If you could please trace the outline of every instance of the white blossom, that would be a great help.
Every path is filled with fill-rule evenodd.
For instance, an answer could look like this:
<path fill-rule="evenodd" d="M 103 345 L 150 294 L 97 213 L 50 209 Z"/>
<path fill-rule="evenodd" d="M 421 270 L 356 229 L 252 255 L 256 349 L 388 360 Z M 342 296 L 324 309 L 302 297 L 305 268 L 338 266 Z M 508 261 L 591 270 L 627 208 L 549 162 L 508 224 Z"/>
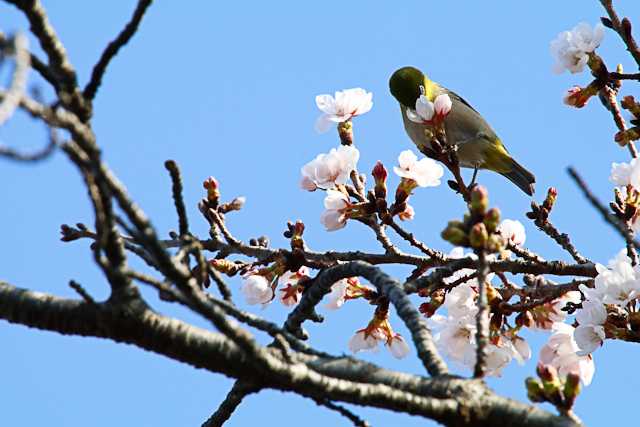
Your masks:
<path fill-rule="evenodd" d="M 340 123 L 350 120 L 354 117 L 361 115 L 369 111 L 372 107 L 372 93 L 360 88 L 353 88 L 340 91 L 336 91 L 334 96 L 326 94 L 316 96 L 316 105 L 323 113 L 317 120 L 315 126 L 316 130 L 321 133 L 328 131 L 332 123 Z"/>
<path fill-rule="evenodd" d="M 446 295 L 443 307 L 447 309 L 448 316 L 456 317 L 458 318 L 468 316 L 475 316 L 477 309 L 476 302 L 477 292 L 469 281 L 464 283 L 460 284 L 455 287 Z M 473 284 L 476 285 L 477 281 Z"/>
<path fill-rule="evenodd" d="M 604 304 L 598 299 L 590 300 L 588 299 L 582 302 L 582 307 L 575 312 L 575 317 L 579 325 L 574 331 L 574 338 L 580 350 L 576 354 L 583 356 L 589 354 L 602 345 L 605 338 L 604 324 L 607 318 L 607 313 Z"/>
<path fill-rule="evenodd" d="M 628 163 L 624 162 L 620 163 L 612 163 L 610 176 L 609 178 L 611 182 L 618 186 L 623 187 L 631 184 L 631 177 L 633 173 L 635 182 L 637 183 L 640 171 L 638 171 L 640 163 L 637 159 L 633 159 Z"/>
<path fill-rule="evenodd" d="M 428 100 L 426 96 L 422 95 L 416 100 L 415 111 L 407 107 L 406 112 L 407 118 L 413 122 L 420 123 L 427 121 L 432 121 L 435 111 L 434 104 Z"/>
<path fill-rule="evenodd" d="M 418 123 L 429 123 L 435 120 L 444 118 L 450 111 L 452 107 L 452 102 L 448 94 L 442 94 L 437 96 L 432 103 L 423 93 L 416 101 L 415 110 L 408 108 L 406 110 L 407 118 L 411 121 Z"/>
<path fill-rule="evenodd" d="M 458 318 L 451 316 L 444 317 L 439 315 L 435 315 L 430 318 L 430 322 L 435 330 L 439 332 L 434 335 L 434 339 L 439 350 L 450 359 L 466 367 L 472 367 L 475 359 L 475 352 L 476 348 L 475 341 L 476 326 L 475 321 L 475 316 L 467 316 Z"/>
<path fill-rule="evenodd" d="M 378 345 L 381 340 L 381 337 L 375 334 L 368 334 L 363 330 L 356 332 L 353 337 L 349 341 L 348 346 L 351 351 L 355 353 L 362 351 L 374 351 L 378 349 Z"/>
<path fill-rule="evenodd" d="M 342 145 L 338 148 L 331 149 L 329 153 L 324 153 L 319 155 L 313 160 L 309 162 L 301 168 L 301 176 L 300 187 L 308 191 L 313 191 L 318 188 L 325 189 L 333 188 L 336 184 L 346 184 L 350 174 L 355 168 L 360 155 L 359 151 L 355 147 Z"/>
<path fill-rule="evenodd" d="M 586 290 L 584 286 L 579 287 L 581 290 L 585 289 L 587 293 L 587 299 L 592 300 L 600 300 L 606 304 L 615 304 L 623 307 L 631 301 L 640 297 L 640 272 L 638 266 L 632 266 L 631 262 L 626 253 L 626 249 L 622 249 L 615 258 L 609 261 L 608 268 L 598 264 L 596 267 L 598 274 L 595 279 L 595 283 L 594 290 Z"/>
<path fill-rule="evenodd" d="M 574 339 L 579 349 L 576 353 L 580 356 L 584 356 L 593 352 L 603 344 L 605 337 L 604 326 L 593 324 L 581 324 L 574 330 Z"/>
<path fill-rule="evenodd" d="M 327 190 L 325 199 L 324 200 L 325 211 L 321 214 L 321 222 L 325 227 L 327 231 L 334 231 L 344 227 L 347 221 L 346 210 L 350 207 L 350 202 L 348 196 L 341 192 L 336 190 Z"/>
<path fill-rule="evenodd" d="M 394 357 L 398 359 L 401 359 L 407 356 L 410 351 L 410 349 L 407 343 L 400 334 L 395 334 L 386 344 L 389 350 Z"/>
<path fill-rule="evenodd" d="M 577 73 L 582 71 L 588 60 L 588 53 L 593 52 L 600 44 L 604 36 L 604 26 L 599 22 L 593 29 L 588 23 L 580 23 L 570 31 L 564 31 L 558 35 L 556 39 L 551 42 L 550 50 L 552 55 L 557 60 L 553 71 L 559 74 L 566 70 L 572 73 Z"/>
<path fill-rule="evenodd" d="M 526 234 L 524 226 L 520 221 L 515 220 L 505 219 L 500 224 L 498 227 L 498 231 L 507 239 L 515 245 L 523 245 L 526 239 Z"/>
<path fill-rule="evenodd" d="M 486 370 L 486 376 L 500 376 L 503 369 L 512 361 L 514 354 L 514 352 L 511 345 L 503 346 L 497 346 L 490 343 L 487 347 Z M 475 357 L 474 359 L 474 366 L 475 364 Z"/>
<path fill-rule="evenodd" d="M 452 102 L 448 94 L 441 94 L 436 97 L 434 101 L 434 106 L 435 114 L 441 117 L 446 116 L 451 110 L 452 106 Z"/>
<path fill-rule="evenodd" d="M 605 306 L 599 300 L 586 300 L 582 302 L 582 307 L 575 312 L 575 317 L 580 325 L 603 325 L 607 318 L 607 314 Z"/>
<path fill-rule="evenodd" d="M 442 166 L 432 159 L 426 157 L 422 159 L 418 160 L 416 155 L 410 150 L 406 150 L 401 152 L 398 158 L 399 166 L 394 166 L 394 171 L 399 177 L 410 179 L 416 182 L 418 186 L 425 187 L 438 186 L 440 183 L 440 178 L 444 175 L 444 170 Z"/>
<path fill-rule="evenodd" d="M 553 333 L 547 342 L 541 349 L 539 357 L 539 361 L 544 364 L 554 366 L 558 371 L 559 375 L 563 377 L 570 373 L 577 374 L 585 386 L 590 384 L 596 368 L 590 355 L 581 356 L 576 353 L 580 350 L 574 338 L 574 327 L 563 323 L 556 323 L 553 327 Z"/>
<path fill-rule="evenodd" d="M 344 304 L 347 293 L 347 289 L 349 285 L 347 279 L 342 279 L 332 285 L 331 290 L 327 296 L 328 300 L 325 306 L 328 309 L 335 310 L 339 308 Z"/>
<path fill-rule="evenodd" d="M 241 290 L 248 305 L 267 304 L 274 298 L 274 292 L 268 280 L 264 276 L 256 274 L 250 274 L 245 276 L 241 288 Z"/>
<path fill-rule="evenodd" d="M 281 292 L 280 301 L 286 306 L 292 306 L 298 303 L 301 292 L 302 289 L 298 287 L 299 281 L 308 279 L 310 275 L 310 271 L 308 267 L 302 266 L 298 271 L 294 272 L 289 271 L 279 277 L 278 284 L 282 287 Z"/>
<path fill-rule="evenodd" d="M 531 349 L 529 345 L 526 340 L 519 336 L 515 336 L 511 339 L 511 343 L 513 346 L 514 352 L 514 356 L 520 365 L 525 361 L 530 359 L 532 354 Z"/>

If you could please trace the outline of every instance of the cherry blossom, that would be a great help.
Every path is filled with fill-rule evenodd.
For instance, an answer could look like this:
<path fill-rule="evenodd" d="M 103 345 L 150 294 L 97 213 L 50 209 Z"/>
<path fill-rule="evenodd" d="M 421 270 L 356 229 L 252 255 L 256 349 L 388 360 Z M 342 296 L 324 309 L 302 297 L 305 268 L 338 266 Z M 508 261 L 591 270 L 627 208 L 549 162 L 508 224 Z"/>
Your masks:
<path fill-rule="evenodd" d="M 514 245 L 523 245 L 526 239 L 526 234 L 524 226 L 520 221 L 515 220 L 505 219 L 500 224 L 498 227 L 499 232 Z"/>
<path fill-rule="evenodd" d="M 379 342 L 385 338 L 378 335 L 371 334 L 367 334 L 364 329 L 359 331 L 357 331 L 349 341 L 348 346 L 351 352 L 356 353 L 362 351 L 377 351 Z"/>
<path fill-rule="evenodd" d="M 520 365 L 525 361 L 530 359 L 532 354 L 531 349 L 529 345 L 526 340 L 518 336 L 515 336 L 510 340 L 514 350 L 514 356 Z"/>
<path fill-rule="evenodd" d="M 269 282 L 265 276 L 253 273 L 252 273 L 245 276 L 241 287 L 241 291 L 245 298 L 246 303 L 250 305 L 262 304 L 265 305 L 271 302 L 274 296 L 273 290 Z"/>
<path fill-rule="evenodd" d="M 443 167 L 434 160 L 426 157 L 422 159 L 418 160 L 417 156 L 410 150 L 406 150 L 401 152 L 398 158 L 399 166 L 394 167 L 394 172 L 400 177 L 415 181 L 416 184 L 421 187 L 426 187 L 439 186 L 440 180 L 444 173 Z"/>
<path fill-rule="evenodd" d="M 391 354 L 397 359 L 401 359 L 407 356 L 410 351 L 410 349 L 408 345 L 404 339 L 400 334 L 395 334 L 386 344 Z"/>
<path fill-rule="evenodd" d="M 398 215 L 399 219 L 403 221 L 413 220 L 415 216 L 415 211 L 413 207 L 407 203 L 405 208 L 404 211 L 400 212 Z"/>
<path fill-rule="evenodd" d="M 637 159 L 633 159 L 628 163 L 624 162 L 620 163 L 612 162 L 611 171 L 609 180 L 617 186 L 624 187 L 628 185 L 632 185 L 636 188 L 640 188 L 639 183 L 640 185 L 640 163 Z M 636 185 L 633 185 L 631 181 L 632 176 L 634 177 L 634 181 Z"/>
<path fill-rule="evenodd" d="M 433 103 L 423 94 L 416 100 L 415 111 L 407 107 L 406 114 L 408 119 L 413 122 L 423 124 L 432 124 L 440 122 L 450 111 L 452 107 L 452 102 L 448 94 L 442 94 L 437 96 Z M 424 87 L 420 89 L 424 92 Z"/>
<path fill-rule="evenodd" d="M 604 327 L 600 325 L 588 324 L 583 325 L 581 324 L 574 330 L 574 339 L 579 349 L 576 353 L 580 356 L 584 356 L 593 352 L 603 344 L 605 337 L 605 332 Z"/>
<path fill-rule="evenodd" d="M 437 332 L 434 336 L 434 340 L 439 350 L 448 358 L 457 363 L 467 367 L 472 367 L 475 359 L 475 354 L 476 348 L 475 343 L 476 321 L 473 315 L 461 317 L 448 316 L 446 317 L 436 314 L 429 319 L 432 329 Z"/>
<path fill-rule="evenodd" d="M 324 200 L 325 211 L 321 214 L 321 222 L 325 227 L 327 231 L 334 231 L 343 228 L 346 224 L 347 218 L 348 220 L 347 212 L 351 205 L 348 196 L 339 191 L 333 190 L 327 190 L 327 194 Z"/>
<path fill-rule="evenodd" d="M 626 249 L 622 249 L 615 258 L 609 261 L 608 268 L 599 264 L 595 265 L 598 272 L 598 276 L 596 276 L 594 289 L 590 289 L 581 284 L 580 290 L 584 292 L 587 300 L 600 300 L 605 304 L 614 304 L 623 307 L 631 301 L 640 297 L 640 268 L 637 266 L 632 266 L 631 262 L 626 253 Z"/>
<path fill-rule="evenodd" d="M 302 292 L 304 288 L 300 283 L 301 282 L 309 279 L 310 275 L 308 267 L 302 266 L 297 272 L 288 272 L 279 277 L 278 282 L 281 287 L 280 291 L 282 294 L 280 297 L 280 301 L 286 306 L 291 306 L 298 303 Z"/>
<path fill-rule="evenodd" d="M 319 188 L 324 189 L 332 188 L 339 184 L 345 184 L 347 181 L 351 172 L 356 169 L 356 165 L 360 155 L 359 151 L 355 147 L 342 145 L 338 148 L 331 149 L 329 153 L 320 154 L 313 160 L 309 162 L 301 168 L 301 176 L 300 187 L 305 190 L 309 191 L 313 191 Z"/>
<path fill-rule="evenodd" d="M 339 123 L 348 121 L 371 110 L 372 106 L 372 93 L 360 88 L 353 88 L 340 91 L 336 91 L 334 95 L 324 94 L 316 96 L 316 105 L 323 113 L 317 120 L 315 126 L 317 132 L 323 133 L 329 130 L 332 123 Z"/>
<path fill-rule="evenodd" d="M 600 44 L 604 36 L 604 26 L 599 22 L 593 29 L 588 23 L 580 23 L 570 31 L 564 31 L 559 34 L 556 39 L 551 42 L 550 50 L 552 55 L 557 60 L 553 71 L 559 74 L 566 70 L 572 73 L 582 72 L 588 60 L 588 54 L 595 51 Z"/>
<path fill-rule="evenodd" d="M 361 284 L 356 276 L 344 279 L 340 280 L 332 285 L 325 308 L 332 310 L 340 308 L 346 300 L 358 298 L 375 291 Z"/>
<path fill-rule="evenodd" d="M 332 285 L 330 293 L 328 295 L 328 300 L 325 306 L 328 309 L 335 310 L 339 308 L 344 304 L 347 293 L 347 289 L 348 285 L 347 279 L 342 279 Z"/>
<path fill-rule="evenodd" d="M 553 333 L 547 342 L 541 349 L 539 357 L 539 361 L 545 365 L 550 365 L 557 369 L 560 376 L 565 376 L 570 373 L 578 375 L 585 386 L 590 384 L 596 368 L 590 355 L 581 356 L 576 353 L 580 350 L 574 338 L 574 327 L 563 323 L 556 323 L 553 328 Z"/>

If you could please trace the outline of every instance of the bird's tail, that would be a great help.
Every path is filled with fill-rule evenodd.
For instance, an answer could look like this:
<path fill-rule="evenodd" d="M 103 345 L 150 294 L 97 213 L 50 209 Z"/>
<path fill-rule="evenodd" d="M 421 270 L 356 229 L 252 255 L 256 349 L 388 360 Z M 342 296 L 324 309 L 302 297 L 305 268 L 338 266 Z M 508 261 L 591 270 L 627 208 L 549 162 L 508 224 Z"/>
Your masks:
<path fill-rule="evenodd" d="M 514 160 L 514 159 L 510 159 L 511 166 L 511 170 L 508 172 L 500 173 L 507 178 L 520 188 L 523 191 L 531 197 L 535 191 L 534 185 L 535 183 L 535 176 Z"/>

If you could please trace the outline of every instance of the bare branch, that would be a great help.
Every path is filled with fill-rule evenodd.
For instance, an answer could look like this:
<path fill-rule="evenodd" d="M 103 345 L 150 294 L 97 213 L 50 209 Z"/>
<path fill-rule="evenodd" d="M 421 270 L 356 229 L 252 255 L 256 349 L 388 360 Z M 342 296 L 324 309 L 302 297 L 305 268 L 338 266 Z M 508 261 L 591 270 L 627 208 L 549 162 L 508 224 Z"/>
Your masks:
<path fill-rule="evenodd" d="M 356 427 L 372 427 L 368 422 L 341 405 L 338 405 L 326 399 L 314 399 L 317 404 L 327 408 L 338 413 L 346 418 Z"/>
<path fill-rule="evenodd" d="M 153 0 L 139 0 L 132 16 L 130 20 L 114 40 L 109 43 L 98 61 L 94 66 L 92 71 L 90 80 L 85 87 L 83 91 L 84 98 L 88 101 L 93 100 L 102 82 L 103 77 L 110 62 L 118 53 L 121 48 L 127 44 L 137 31 L 147 9 L 151 4 Z"/>
<path fill-rule="evenodd" d="M 624 238 L 627 245 L 627 250 L 633 265 L 638 264 L 638 256 L 636 252 L 636 248 L 640 248 L 640 244 L 634 237 L 628 226 L 620 221 L 612 214 L 608 210 L 591 191 L 585 182 L 573 167 L 568 167 L 568 173 L 582 191 L 584 195 L 591 204 L 602 216 L 605 221 L 609 224 Z"/>
<path fill-rule="evenodd" d="M 240 404 L 244 398 L 251 394 L 259 391 L 260 388 L 247 381 L 239 380 L 234 383 L 234 385 L 218 408 L 202 425 L 202 427 L 220 427 L 228 420 Z"/>
<path fill-rule="evenodd" d="M 182 193 L 183 191 L 181 176 L 180 171 L 175 161 L 171 160 L 167 160 L 165 163 L 165 168 L 169 171 L 172 182 L 172 194 L 179 220 L 179 230 L 180 236 L 186 236 L 189 232 L 188 219 Z"/>

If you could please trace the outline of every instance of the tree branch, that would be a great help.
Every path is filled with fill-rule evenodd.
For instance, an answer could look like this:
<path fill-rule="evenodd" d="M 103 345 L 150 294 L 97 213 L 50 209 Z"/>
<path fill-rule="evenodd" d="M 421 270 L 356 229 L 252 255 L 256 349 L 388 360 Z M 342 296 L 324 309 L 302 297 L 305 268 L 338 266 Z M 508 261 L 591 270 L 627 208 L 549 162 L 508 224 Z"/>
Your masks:
<path fill-rule="evenodd" d="M 114 40 L 109 43 L 98 61 L 94 66 L 92 71 L 90 80 L 85 87 L 83 91 L 84 98 L 88 101 L 93 101 L 100 86 L 105 73 L 108 66 L 112 60 L 118 53 L 121 48 L 127 44 L 137 31 L 146 11 L 151 4 L 153 0 L 139 0 L 132 16 L 130 20 Z"/>

